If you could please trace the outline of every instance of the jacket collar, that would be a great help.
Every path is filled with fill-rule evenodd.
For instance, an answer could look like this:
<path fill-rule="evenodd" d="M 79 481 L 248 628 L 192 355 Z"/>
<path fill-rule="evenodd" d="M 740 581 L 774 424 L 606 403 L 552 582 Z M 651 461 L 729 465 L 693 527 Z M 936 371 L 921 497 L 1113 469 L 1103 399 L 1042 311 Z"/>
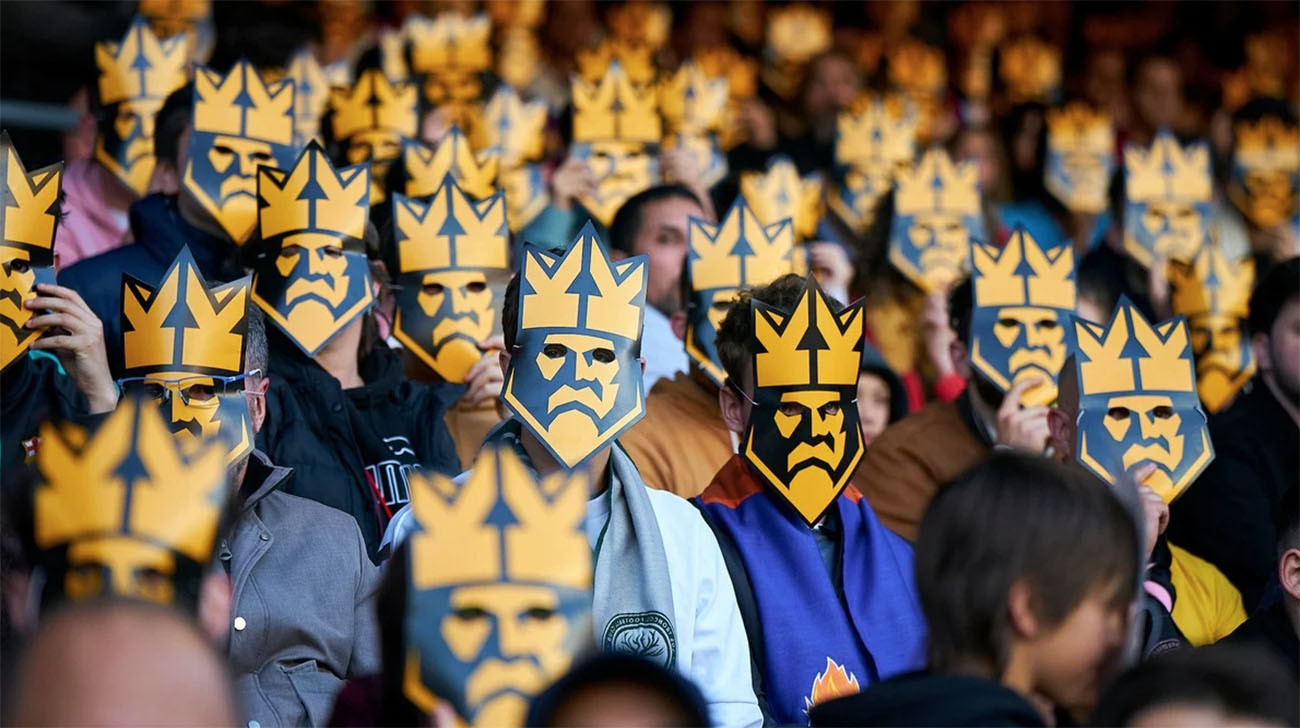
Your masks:
<path fill-rule="evenodd" d="M 247 512 L 255 507 L 258 502 L 287 483 L 293 472 L 292 468 L 272 464 L 268 456 L 255 448 L 249 457 L 247 469 L 239 491 L 242 501 L 240 508 L 241 513 Z"/>

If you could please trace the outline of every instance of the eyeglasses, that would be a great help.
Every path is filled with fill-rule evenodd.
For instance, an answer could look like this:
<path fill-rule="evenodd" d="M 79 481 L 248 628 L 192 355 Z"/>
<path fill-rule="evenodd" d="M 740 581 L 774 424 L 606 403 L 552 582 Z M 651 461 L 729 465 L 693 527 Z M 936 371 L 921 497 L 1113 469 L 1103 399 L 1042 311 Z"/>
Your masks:
<path fill-rule="evenodd" d="M 219 396 L 239 392 L 260 396 L 262 392 L 255 392 L 239 387 L 233 386 L 249 377 L 261 375 L 261 369 L 255 369 L 234 376 L 195 376 L 172 379 L 166 379 L 148 376 L 117 379 L 117 383 L 123 392 L 166 402 L 173 396 L 178 396 L 185 405 L 196 407 L 213 407 L 217 405 Z"/>

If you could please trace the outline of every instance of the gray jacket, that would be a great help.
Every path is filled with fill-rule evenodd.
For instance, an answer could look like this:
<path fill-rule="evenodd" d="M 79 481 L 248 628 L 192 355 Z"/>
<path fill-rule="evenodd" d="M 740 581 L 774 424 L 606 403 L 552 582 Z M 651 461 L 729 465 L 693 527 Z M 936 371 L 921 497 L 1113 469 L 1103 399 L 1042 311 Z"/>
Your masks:
<path fill-rule="evenodd" d="M 241 491 L 241 511 L 230 539 L 221 541 L 220 556 L 229 573 L 233 587 L 228 653 L 236 689 L 250 728 L 326 725 L 336 696 L 347 678 L 379 671 L 379 647 L 374 598 L 381 575 L 370 560 L 357 524 L 350 515 L 313 501 L 277 491 L 292 473 L 290 468 L 273 466 L 262 452 L 253 451 Z"/>

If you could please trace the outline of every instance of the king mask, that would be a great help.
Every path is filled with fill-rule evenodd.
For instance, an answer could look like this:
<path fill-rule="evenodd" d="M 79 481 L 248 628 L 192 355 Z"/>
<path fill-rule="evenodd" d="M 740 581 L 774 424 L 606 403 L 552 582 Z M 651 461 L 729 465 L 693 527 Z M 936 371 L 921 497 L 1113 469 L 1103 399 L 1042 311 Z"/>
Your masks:
<path fill-rule="evenodd" d="M 246 277 L 217 287 L 209 288 L 186 246 L 158 283 L 146 283 L 124 273 L 122 283 L 122 377 L 118 385 L 144 399 L 158 400 L 170 428 L 183 442 L 221 438 L 227 445 L 226 464 L 235 463 L 252 449 L 254 435 L 246 397 L 243 391 L 248 295 L 252 280 Z"/>
<path fill-rule="evenodd" d="M 1115 133 L 1109 116 L 1082 103 L 1074 103 L 1064 108 L 1049 110 L 1046 117 L 1048 130 L 1044 183 L 1049 192 L 1072 212 L 1098 215 L 1107 209 L 1110 181 L 1114 168 Z"/>
<path fill-rule="evenodd" d="M 1225 409 L 1256 372 L 1253 352 L 1245 327 L 1254 277 L 1254 261 L 1249 258 L 1234 262 L 1227 259 L 1217 246 L 1205 245 L 1191 263 L 1170 260 L 1168 276 L 1172 291 L 1170 302 L 1173 313 L 1187 316 L 1196 364 L 1198 393 L 1204 408 L 1212 414 Z"/>
<path fill-rule="evenodd" d="M 1074 250 L 1068 242 L 1049 249 L 1044 248 L 1022 228 L 1017 227 L 1004 247 L 973 242 L 971 252 L 973 303 L 969 340 L 971 366 L 1002 391 L 1007 392 L 1020 380 L 1039 378 L 1043 383 L 1026 390 L 1021 402 L 1027 407 L 1052 404 L 1057 398 L 1057 377 L 1073 348 L 1073 332 L 1070 322 L 1076 306 Z"/>
<path fill-rule="evenodd" d="M 773 492 L 792 507 L 809 526 L 817 522 L 848 483 L 864 451 L 856 400 L 858 373 L 863 352 L 864 318 L 861 300 L 839 311 L 810 277 L 802 295 L 792 311 L 782 311 L 758 301 L 751 301 L 753 395 L 749 420 L 740 453 Z"/>
<path fill-rule="evenodd" d="M 394 269 L 398 290 L 394 337 L 442 378 L 450 382 L 463 382 L 470 368 L 483 356 L 477 345 L 494 331 L 495 309 L 490 276 L 500 281 L 508 271 L 509 239 L 504 196 L 499 192 L 481 201 L 469 197 L 449 175 L 427 204 L 398 194 L 393 194 L 393 222 L 396 238 Z"/>
<path fill-rule="evenodd" d="M 407 82 L 391 82 L 379 69 L 370 69 L 362 72 L 351 88 L 331 88 L 328 105 L 330 136 L 332 140 L 344 144 L 348 164 L 369 162 L 371 169 L 370 203 L 378 205 L 387 199 L 386 179 L 391 163 L 401 155 L 403 137 L 415 137 L 418 130 L 418 92 L 414 84 Z"/>
<path fill-rule="evenodd" d="M 1190 260 L 1210 237 L 1212 206 L 1212 184 L 1209 146 L 1200 141 L 1183 148 L 1170 132 L 1160 131 L 1148 149 L 1127 145 L 1124 150 L 1125 180 L 1127 201 L 1124 216 L 1124 249 L 1134 260 L 1147 267 L 1153 265 L 1157 258 Z"/>
<path fill-rule="evenodd" d="M 508 407 L 564 467 L 573 469 L 604 448 L 645 414 L 645 402 L 639 350 L 645 308 L 647 256 L 639 256 L 612 262 L 589 222 L 563 255 L 554 255 L 534 246 L 525 245 L 521 267 L 517 333 L 501 396 Z"/>
<path fill-rule="evenodd" d="M 890 262 L 909 279 L 924 291 L 935 292 L 946 290 L 964 275 L 968 264 L 971 240 L 986 240 L 981 208 L 977 168 L 969 162 L 954 165 L 947 153 L 941 149 L 930 149 L 917 164 L 897 174 L 893 215 L 888 252 Z"/>
<path fill-rule="evenodd" d="M 256 255 L 253 299 L 280 330 L 312 357 L 375 301 L 363 241 L 369 208 L 370 171 L 364 164 L 335 169 L 318 143 L 312 141 L 289 172 L 264 166 L 258 175 L 261 241 Z"/>
<path fill-rule="evenodd" d="M 1156 470 L 1143 482 L 1169 503 L 1191 484 L 1214 457 L 1205 417 L 1198 401 L 1187 321 L 1181 316 L 1151 326 L 1129 299 L 1122 297 L 1106 326 L 1075 318 L 1078 352 L 1076 370 L 1080 389 L 1076 450 L 1079 462 L 1107 483 L 1114 483 L 1138 465 L 1153 463 Z"/>
<path fill-rule="evenodd" d="M 1232 174 L 1228 187 L 1229 196 L 1235 205 L 1256 226 L 1266 229 L 1290 221 L 1294 228 L 1296 215 L 1300 213 L 1300 127 L 1289 125 L 1276 116 L 1266 116 L 1253 123 L 1245 121 L 1236 123 Z"/>
<path fill-rule="evenodd" d="M 235 243 L 241 245 L 249 239 L 257 225 L 257 176 L 259 166 L 269 166 L 287 169 L 294 159 L 294 87 L 288 79 L 267 84 L 248 60 L 239 60 L 226 77 L 202 66 L 196 69 L 194 87 L 194 107 L 188 152 L 183 175 L 183 186 Z"/>
<path fill-rule="evenodd" d="M 36 284 L 55 282 L 52 250 L 58 222 L 60 193 L 63 165 L 59 163 L 28 173 L 5 131 L 0 133 L 0 174 L 3 178 L 4 201 L 0 213 L 0 224 L 3 228 L 3 239 L 0 243 L 0 370 L 8 367 L 24 355 L 43 331 L 29 330 L 23 327 L 36 313 L 24 307 L 24 303 L 36 296 Z"/>
<path fill-rule="evenodd" d="M 717 331 L 736 294 L 753 286 L 766 284 L 791 271 L 794 236 L 791 222 L 786 220 L 767 226 L 762 225 L 742 196 L 735 202 L 722 223 L 717 225 L 692 217 L 688 233 L 689 252 L 685 266 L 692 291 L 687 306 L 685 348 L 688 355 L 715 384 L 722 386 L 726 378 L 715 345 Z"/>
<path fill-rule="evenodd" d="M 560 472 L 538 479 L 510 448 L 483 448 L 463 484 L 428 470 L 411 474 L 412 508 L 420 529 L 409 540 L 403 691 L 410 701 L 430 715 L 439 699 L 448 701 L 463 719 L 476 726 L 522 726 L 529 701 L 568 670 L 574 654 L 590 641 L 592 555 L 583 526 L 590 483 L 586 471 Z"/>
<path fill-rule="evenodd" d="M 147 194 L 155 167 L 154 142 L 154 120 L 167 96 L 186 83 L 188 46 L 184 34 L 159 40 L 144 18 L 135 18 L 119 43 L 101 42 L 95 44 L 95 56 L 99 74 L 95 89 L 99 108 L 94 158 L 138 197 Z"/>

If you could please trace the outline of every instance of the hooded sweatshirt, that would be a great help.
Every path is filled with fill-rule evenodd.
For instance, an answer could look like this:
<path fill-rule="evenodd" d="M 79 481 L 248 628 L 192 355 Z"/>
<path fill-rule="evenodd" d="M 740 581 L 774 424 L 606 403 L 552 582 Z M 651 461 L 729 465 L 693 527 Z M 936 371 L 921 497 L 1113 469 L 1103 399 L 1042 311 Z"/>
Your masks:
<path fill-rule="evenodd" d="M 880 377 L 888 386 L 890 394 L 890 403 L 888 423 L 891 424 L 907 416 L 910 410 L 908 393 L 903 381 L 887 362 L 879 350 L 868 341 L 864 341 L 863 354 L 860 370 Z"/>
<path fill-rule="evenodd" d="M 331 374 L 304 354 L 276 328 L 267 329 L 271 353 L 270 386 L 267 395 L 267 420 L 257 438 L 258 447 L 277 463 L 294 469 L 296 474 L 285 491 L 342 510 L 356 518 L 372 560 L 378 560 L 378 542 L 389 517 L 409 500 L 408 472 L 426 466 L 454 475 L 460 468 L 454 444 L 442 419 L 447 409 L 461 395 L 462 386 L 414 382 L 403 378 L 398 356 L 384 346 L 375 346 L 362 361 L 359 370 L 365 385 L 345 391 Z"/>
<path fill-rule="evenodd" d="M 1041 715 L 1020 695 L 996 681 L 972 676 L 915 672 L 871 686 L 862 692 L 815 706 L 808 714 L 812 726 L 1045 726 Z"/>

